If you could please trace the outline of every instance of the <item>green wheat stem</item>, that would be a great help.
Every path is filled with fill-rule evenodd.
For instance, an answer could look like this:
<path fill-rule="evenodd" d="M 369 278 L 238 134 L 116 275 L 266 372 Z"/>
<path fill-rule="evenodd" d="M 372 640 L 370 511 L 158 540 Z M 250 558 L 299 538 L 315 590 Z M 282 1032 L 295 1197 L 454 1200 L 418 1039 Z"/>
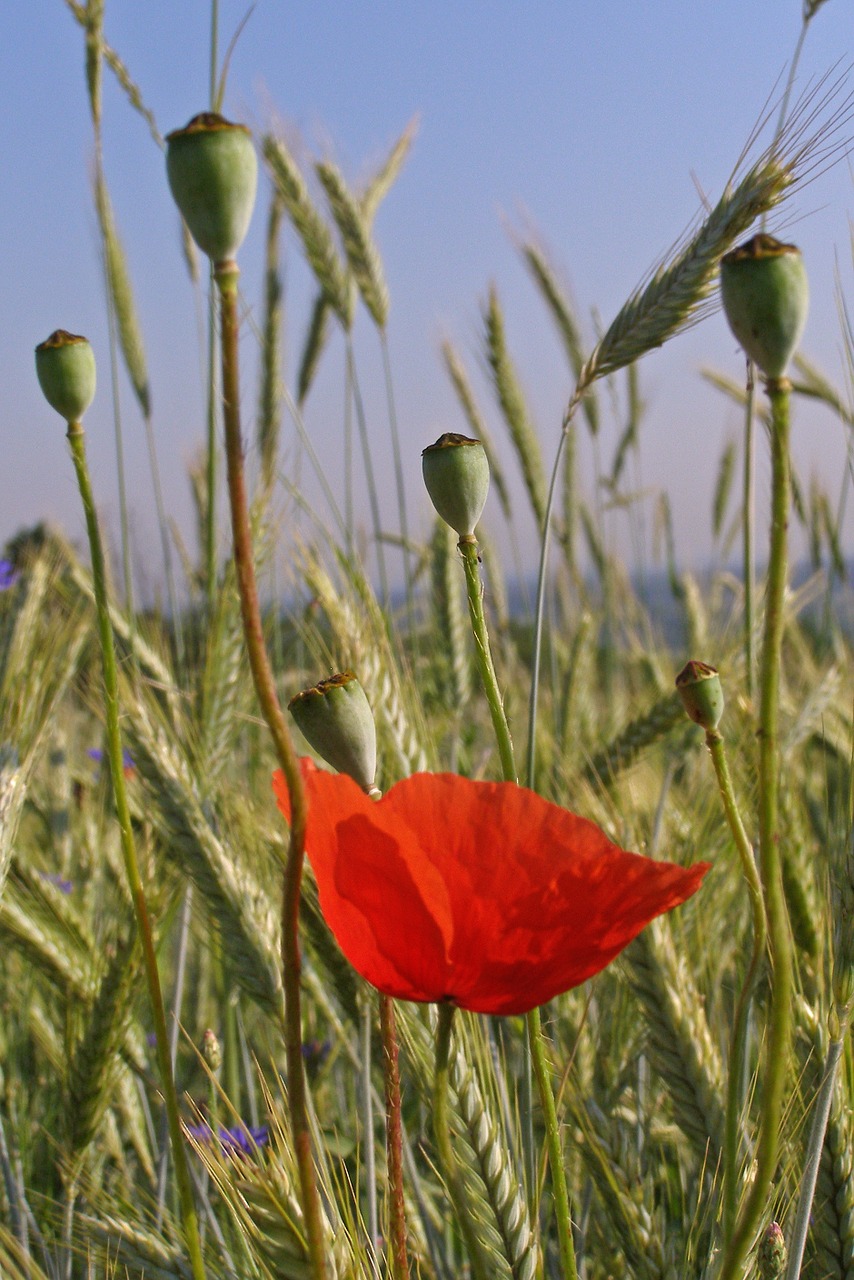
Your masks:
<path fill-rule="evenodd" d="M 754 533 L 754 421 L 755 395 L 755 369 L 752 362 L 748 360 L 747 371 L 747 394 L 745 408 L 745 419 L 743 479 L 742 539 L 744 598 L 744 636 L 747 695 L 751 704 L 754 696 L 755 682 L 754 605 L 755 594 Z"/>
<path fill-rule="evenodd" d="M 342 541 L 347 546 L 348 554 L 352 557 L 354 553 L 352 546 L 352 518 L 341 514 L 333 492 L 326 477 L 321 461 L 314 447 L 305 424 L 300 405 L 293 399 L 286 386 L 283 389 L 284 400 L 296 427 L 301 447 L 305 450 L 337 527 Z"/>
<path fill-rule="evenodd" d="M 216 521 L 217 448 L 216 430 L 217 426 L 216 345 L 216 294 L 212 264 L 209 269 L 207 352 L 207 386 L 206 425 L 207 429 L 206 472 L 207 505 L 205 531 L 204 564 L 205 598 L 209 615 L 213 613 L 217 582 Z M 217 111 L 219 0 L 211 0 L 209 42 L 209 106 L 211 111 Z"/>
<path fill-rule="evenodd" d="M 449 1113 L 449 1068 L 451 1036 L 455 1007 L 446 1003 L 437 1005 L 438 1012 L 433 1089 L 433 1121 L 436 1144 L 449 1194 L 465 1240 L 474 1280 L 490 1280 L 490 1269 L 476 1232 L 461 1173 L 452 1148 Z"/>
<path fill-rule="evenodd" d="M 118 482 L 123 574 L 125 589 L 125 603 L 131 642 L 131 651 L 135 654 L 134 642 L 136 627 L 130 551 L 129 523 L 127 505 L 118 369 L 118 346 L 117 325 L 113 292 L 110 286 L 110 264 L 105 241 L 102 236 L 102 263 L 107 304 L 110 365 L 111 394 L 113 406 L 114 430 Z M 99 182 L 103 182 L 102 142 L 99 104 L 93 112 L 93 124 L 95 147 L 95 164 Z"/>
<path fill-rule="evenodd" d="M 579 401 L 574 399 L 567 410 L 563 422 L 550 480 L 541 537 L 534 625 L 534 634 L 529 711 L 526 779 L 528 786 L 534 790 L 536 775 L 536 731 L 541 663 L 542 637 L 546 588 L 546 582 L 551 535 L 551 514 L 553 509 L 563 453 L 570 433 L 575 410 Z"/>
<path fill-rule="evenodd" d="M 69 422 L 67 435 L 76 472 L 87 526 L 103 669 L 108 758 L 121 839 L 121 848 L 138 929 L 143 945 L 143 954 L 156 1042 L 156 1052 L 167 1115 L 174 1162 L 184 1239 L 195 1280 L 206 1280 L 190 1175 L 183 1138 L 177 1095 L 171 1064 L 169 1040 L 156 956 L 145 896 L 140 874 L 125 783 L 119 713 L 117 665 L 107 598 L 105 561 L 85 454 L 85 439 L 81 422 Z"/>
<path fill-rule="evenodd" d="M 185 672 L 185 652 L 183 616 L 179 608 L 170 543 L 169 527 L 163 495 L 160 471 L 152 418 L 150 414 L 144 414 L 144 425 L 161 545 L 169 606 L 174 637 L 176 661 L 179 671 Z"/>
<path fill-rule="evenodd" d="M 393 998 L 379 991 L 380 1028 L 381 1032 L 385 1106 L 387 1170 L 389 1186 L 389 1256 L 391 1280 L 410 1280 L 406 1232 L 406 1217 L 404 1191 L 402 1103 L 399 1067 L 399 1047 Z M 376 788 L 366 793 L 377 801 L 382 797 L 380 791 Z"/>
<path fill-rule="evenodd" d="M 840 1063 L 845 1044 L 845 1033 L 848 1027 L 843 1024 L 843 1033 L 831 1040 L 820 1087 L 816 1099 L 804 1166 L 803 1178 L 795 1221 L 789 1246 L 787 1264 L 784 1280 L 798 1280 L 800 1274 L 828 1123 Z"/>
<path fill-rule="evenodd" d="M 353 559 L 355 546 L 353 513 L 354 505 L 353 454 L 353 395 L 348 366 L 345 395 L 343 433 L 343 457 L 345 480 L 345 513 L 344 517 L 348 555 Z"/>
<path fill-rule="evenodd" d="M 752 848 L 743 824 L 735 796 L 723 739 L 718 730 L 708 730 L 706 737 L 728 823 L 741 861 L 750 899 L 753 921 L 753 937 L 750 957 L 736 1008 L 728 1072 L 724 1162 L 724 1240 L 728 1243 L 734 1231 L 737 1202 L 738 1135 L 741 1088 L 750 1004 L 765 950 L 767 937 L 767 924 L 761 884 Z"/>
<path fill-rule="evenodd" d="M 182 1024 L 182 1007 L 187 955 L 192 907 L 192 885 L 188 884 L 184 894 L 179 928 L 175 974 L 171 1011 L 169 1048 L 171 1069 L 174 1075 L 176 1070 L 179 1040 Z M 161 1148 L 158 1173 L 156 1209 L 156 1220 L 159 1228 L 163 1220 L 167 1190 L 168 1160 L 168 1148 L 164 1140 Z"/>
<path fill-rule="evenodd" d="M 207 363 L 207 397 L 206 418 L 207 432 L 206 477 L 207 502 L 205 532 L 205 594 L 209 610 L 213 610 L 216 594 L 217 578 L 216 528 L 217 444 L 216 436 L 217 420 L 216 406 L 217 398 L 216 352 L 216 304 L 213 273 L 211 269 L 208 306 Z"/>
<path fill-rule="evenodd" d="M 218 0 L 211 0 L 210 25 L 210 31 L 209 42 L 210 46 L 209 63 L 209 104 L 211 112 L 217 110 L 218 53 L 218 21 L 219 5 Z"/>
<path fill-rule="evenodd" d="M 571 1224 L 571 1215 L 559 1127 L 539 1011 L 535 1008 L 526 1015 L 528 1046 L 543 1112 L 562 1267 L 565 1280 L 576 1280 L 577 1274 Z M 483 595 L 476 538 L 471 535 L 460 538 L 459 549 L 464 563 L 470 619 L 476 646 L 476 659 L 499 750 L 504 781 L 518 782 L 513 744 L 493 663 L 483 604 Z"/>
<path fill-rule="evenodd" d="M 404 480 L 397 415 L 387 334 L 385 327 L 380 330 L 380 336 L 390 432 L 392 444 L 398 506 L 398 514 L 402 543 L 408 634 L 413 635 L 415 622 L 411 554 Z"/>
<path fill-rule="evenodd" d="M 380 583 L 384 602 L 388 605 L 390 601 L 390 595 L 382 537 L 382 527 L 377 490 L 370 450 L 364 406 L 356 374 L 355 359 L 351 335 L 347 332 L 346 353 L 348 377 L 352 389 L 361 446 L 373 526 Z"/>
<path fill-rule="evenodd" d="M 134 649 L 133 640 L 136 626 L 132 572 L 130 553 L 130 537 L 120 400 L 118 369 L 118 348 L 114 307 L 111 294 L 108 298 L 108 321 L 111 389 L 113 405 L 114 431 L 118 480 L 122 560 L 126 610 L 131 636 L 131 648 Z M 108 269 L 105 262 L 105 274 Z"/>
<path fill-rule="evenodd" d="M 772 988 L 765 1051 L 766 1061 L 754 1178 L 724 1259 L 720 1280 L 736 1280 L 764 1209 L 777 1164 L 784 1089 L 792 1031 L 793 964 L 779 845 L 778 799 L 779 769 L 779 692 L 784 615 L 783 610 L 787 576 L 787 528 L 790 482 L 789 438 L 791 385 L 786 377 L 770 379 L 766 385 L 771 405 L 771 524 L 769 563 L 766 583 L 763 651 L 760 675 L 760 701 L 758 787 L 760 872 L 767 916 L 772 964 Z"/>
<path fill-rule="evenodd" d="M 526 1016 L 528 1043 L 543 1114 L 549 1163 L 552 1180 L 552 1191 L 558 1231 L 558 1243 L 563 1280 L 578 1280 L 572 1229 L 570 1204 L 560 1132 L 549 1067 L 546 1056 L 539 1009 L 533 1009 Z"/>
<path fill-rule="evenodd" d="M 754 491 L 753 481 L 754 446 L 755 366 L 748 358 L 747 367 L 747 397 L 745 407 L 744 478 L 742 529 L 743 549 L 745 655 L 748 698 L 752 701 L 755 683 L 754 608 L 755 586 L 755 569 L 753 553 Z M 777 145 L 784 131 L 789 103 L 812 14 L 805 12 L 791 61 L 772 143 L 772 151 Z M 763 232 L 766 228 L 768 213 L 767 209 L 762 215 L 759 226 Z"/>
<path fill-rule="evenodd" d="M 285 1035 L 288 1076 L 288 1101 L 311 1271 L 314 1280 L 326 1280 L 328 1273 L 324 1253 L 322 1212 L 314 1169 L 302 1048 L 299 925 L 300 892 L 303 868 L 307 806 L 297 755 L 279 702 L 265 644 L 254 567 L 247 492 L 244 472 L 239 405 L 238 321 L 237 303 L 239 270 L 235 261 L 217 263 L 215 277 L 220 297 L 223 408 L 228 486 L 234 548 L 234 559 L 247 651 L 258 701 L 272 738 L 278 762 L 286 781 L 291 809 L 290 834 L 282 897 L 282 960 L 285 1001 Z"/>
<path fill-rule="evenodd" d="M 374 1137 L 374 1122 L 372 1076 L 372 1013 L 371 1002 L 366 998 L 362 1000 L 361 1019 L 362 1056 L 361 1085 L 361 1120 L 364 1133 L 363 1148 L 364 1180 L 367 1202 L 367 1220 L 370 1256 L 375 1255 L 379 1235 Z"/>

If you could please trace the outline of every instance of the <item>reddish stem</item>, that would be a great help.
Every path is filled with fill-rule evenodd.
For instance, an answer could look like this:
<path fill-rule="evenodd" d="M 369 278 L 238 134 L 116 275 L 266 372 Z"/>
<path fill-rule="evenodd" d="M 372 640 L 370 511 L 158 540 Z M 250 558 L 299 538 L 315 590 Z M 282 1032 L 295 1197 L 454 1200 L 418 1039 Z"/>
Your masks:
<path fill-rule="evenodd" d="M 244 472 L 239 407 L 237 286 L 239 271 L 236 262 L 228 261 L 216 264 L 215 275 L 221 302 L 222 387 L 228 485 L 232 522 L 235 565 L 244 632 L 256 694 L 287 785 L 291 811 L 289 848 L 284 875 L 282 906 L 282 953 L 289 1111 L 299 1177 L 309 1256 L 314 1280 L 327 1280 L 321 1207 L 313 1165 L 302 1048 L 301 995 L 301 962 L 298 927 L 307 807 L 299 763 L 277 695 L 264 640 L 255 575 L 248 504 Z"/>
<path fill-rule="evenodd" d="M 380 993 L 380 1019 L 383 1050 L 386 1117 L 387 1155 L 389 1183 L 390 1255 L 394 1280 L 408 1280 L 410 1274 L 407 1254 L 405 1210 L 403 1188 L 402 1130 L 401 1119 L 401 1096 L 398 1060 L 398 1044 L 393 1000 L 390 996 Z"/>

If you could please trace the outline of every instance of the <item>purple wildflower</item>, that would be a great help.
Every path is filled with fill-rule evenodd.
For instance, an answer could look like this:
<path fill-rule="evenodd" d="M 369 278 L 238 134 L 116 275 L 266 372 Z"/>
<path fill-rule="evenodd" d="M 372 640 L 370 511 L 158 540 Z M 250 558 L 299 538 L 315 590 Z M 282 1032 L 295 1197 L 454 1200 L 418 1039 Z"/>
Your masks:
<path fill-rule="evenodd" d="M 265 1146 L 269 1140 L 268 1126 L 261 1126 L 256 1128 L 238 1125 L 232 1128 L 219 1127 L 218 1136 L 222 1154 L 227 1155 L 251 1155 L 259 1148 Z M 187 1125 L 188 1132 L 199 1141 L 210 1145 L 213 1139 L 213 1133 L 210 1125 L 205 1123 L 198 1125 Z"/>
<path fill-rule="evenodd" d="M 127 748 L 123 748 L 122 757 L 123 765 L 123 769 L 126 776 L 132 775 L 135 770 L 135 762 L 130 752 Z M 92 748 L 87 751 L 87 755 L 93 760 L 99 762 L 103 761 L 105 757 L 104 751 L 100 748 Z"/>
<path fill-rule="evenodd" d="M 327 1038 L 323 1040 L 313 1039 L 303 1042 L 302 1047 L 302 1055 L 309 1070 L 319 1068 L 326 1060 L 331 1050 L 331 1040 Z"/>
<path fill-rule="evenodd" d="M 11 561 L 3 557 L 0 561 L 0 592 L 7 591 L 15 585 L 20 577 L 20 573 Z"/>
<path fill-rule="evenodd" d="M 72 881 L 65 879 L 58 873 L 52 873 L 40 872 L 41 877 L 47 882 L 52 884 L 59 889 L 59 891 L 66 895 L 70 895 L 74 887 Z"/>

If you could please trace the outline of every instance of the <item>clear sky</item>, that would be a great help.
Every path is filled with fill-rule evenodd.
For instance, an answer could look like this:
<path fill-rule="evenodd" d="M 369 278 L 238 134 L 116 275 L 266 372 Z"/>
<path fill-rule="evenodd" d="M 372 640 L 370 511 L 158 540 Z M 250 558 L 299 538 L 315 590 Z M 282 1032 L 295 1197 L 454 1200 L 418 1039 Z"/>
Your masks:
<path fill-rule="evenodd" d="M 512 352 L 549 460 L 571 384 L 551 324 L 518 256 L 507 229 L 534 226 L 567 280 L 589 333 L 594 313 L 605 323 L 699 210 L 698 188 L 715 200 L 795 47 L 801 21 L 800 0 L 602 0 L 592 5 L 563 0 L 289 0 L 258 0 L 233 55 L 224 113 L 262 130 L 276 114 L 305 158 L 333 156 L 354 183 L 375 165 L 414 114 L 421 124 L 407 167 L 378 213 L 375 229 L 391 294 L 389 339 L 414 524 L 425 532 L 429 510 L 420 485 L 420 450 L 442 431 L 465 429 L 438 357 L 439 341 L 449 335 L 468 363 L 481 404 L 509 466 L 512 457 L 483 372 L 480 309 L 492 281 L 500 292 Z M 6 5 L 0 67 L 5 162 L 0 197 L 4 282 L 0 313 L 5 461 L 0 477 L 0 539 L 41 518 L 53 518 L 77 538 L 83 527 L 61 425 L 39 396 L 32 348 L 58 326 L 89 335 L 99 360 L 99 394 L 87 421 L 98 503 L 113 523 L 118 512 L 106 321 L 90 186 L 92 143 L 85 88 L 83 34 L 62 0 Z M 187 535 L 191 528 L 185 464 L 204 437 L 196 306 L 183 263 L 162 155 L 108 71 L 104 73 L 105 170 L 133 278 L 147 353 L 167 507 Z M 738 379 L 744 367 L 721 316 L 716 315 L 643 362 L 643 485 L 671 493 L 680 554 L 699 565 L 709 549 L 711 487 L 722 445 L 739 433 L 739 414 L 700 381 L 698 369 L 708 363 Z M 105 30 L 165 134 L 208 105 L 209 4 L 204 0 L 106 0 Z M 844 161 L 790 201 L 786 234 L 804 249 L 814 299 L 803 348 L 841 386 L 845 376 L 834 292 L 835 264 L 854 309 L 849 216 L 854 203 L 851 170 Z M 307 425 L 336 485 L 340 484 L 343 349 L 338 341 L 329 348 L 308 406 Z M 852 60 L 854 23 L 851 0 L 827 0 L 810 25 L 798 83 Z M 845 463 L 843 432 L 826 412 L 798 410 L 796 459 L 806 481 L 815 469 L 836 499 Z M 119 379 L 132 514 L 142 556 L 155 548 L 149 475 L 141 422 L 124 375 Z M 314 292 L 295 239 L 285 235 L 287 377 L 292 380 Z M 380 359 L 364 312 L 357 327 L 360 374 L 379 453 L 388 437 Z M 265 184 L 241 259 L 247 302 L 260 307 Z M 246 11 L 244 0 L 220 0 L 221 53 Z M 247 338 L 246 425 L 250 435 L 255 398 L 251 338 Z M 619 414 L 604 430 L 603 457 L 609 463 L 619 432 Z M 534 544 L 525 516 L 519 528 L 526 551 Z"/>

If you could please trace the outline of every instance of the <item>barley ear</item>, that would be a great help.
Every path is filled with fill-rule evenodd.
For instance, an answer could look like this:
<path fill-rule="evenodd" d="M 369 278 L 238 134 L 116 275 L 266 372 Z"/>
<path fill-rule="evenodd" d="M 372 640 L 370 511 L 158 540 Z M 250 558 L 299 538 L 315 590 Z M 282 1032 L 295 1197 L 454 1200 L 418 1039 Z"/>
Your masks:
<path fill-rule="evenodd" d="M 338 229 L 350 269 L 357 283 L 366 306 L 378 328 L 384 329 L 388 320 L 389 298 L 379 253 L 372 239 L 369 227 L 356 198 L 349 190 L 341 173 L 335 165 L 325 162 L 316 165 L 316 171 L 327 197 L 329 207 Z"/>
<path fill-rule="evenodd" d="M 493 387 L 518 457 L 525 484 L 538 526 L 542 530 L 545 518 L 546 502 L 546 485 L 544 468 L 539 440 L 533 426 L 520 384 L 507 347 L 503 315 L 496 289 L 492 287 L 483 313 L 486 357 L 492 375 Z"/>
<path fill-rule="evenodd" d="M 353 303 L 351 289 L 343 266 L 340 261 L 329 229 L 310 197 L 306 183 L 293 157 L 283 141 L 270 135 L 266 135 L 261 146 L 273 180 L 302 243 L 307 259 L 326 298 L 335 311 L 345 330 L 350 331 L 353 318 Z"/>

